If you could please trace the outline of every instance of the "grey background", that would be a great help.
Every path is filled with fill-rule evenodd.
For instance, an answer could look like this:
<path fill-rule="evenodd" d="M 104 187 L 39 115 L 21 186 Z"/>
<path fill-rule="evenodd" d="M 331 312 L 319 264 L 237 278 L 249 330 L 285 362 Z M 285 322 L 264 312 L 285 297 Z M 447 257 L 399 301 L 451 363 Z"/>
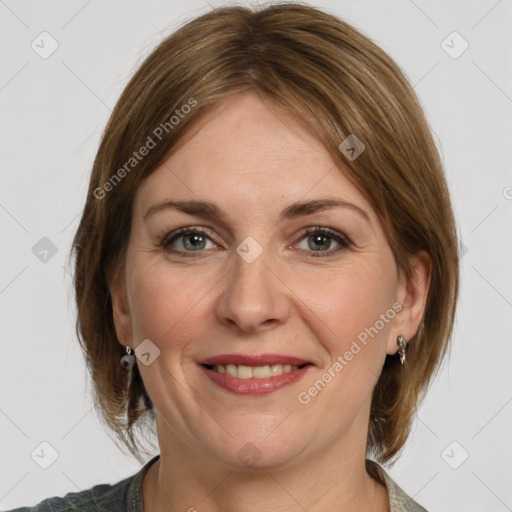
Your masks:
<path fill-rule="evenodd" d="M 85 489 L 99 483 L 114 483 L 137 472 L 141 464 L 119 452 L 106 433 L 93 410 L 84 363 L 74 333 L 74 309 L 67 255 L 84 201 L 90 168 L 104 125 L 127 80 L 151 49 L 180 23 L 209 9 L 206 1 L 51 1 L 29 2 L 0 0 L 1 75 L 0 80 L 2 185 L 0 191 L 1 258 L 0 273 L 0 304 L 2 315 L 0 374 L 0 509 L 34 504 L 45 498 Z M 452 351 L 422 406 L 401 459 L 388 471 L 403 489 L 432 512 L 512 510 L 511 459 L 512 407 L 510 322 L 512 310 L 511 236 L 512 192 L 512 59 L 512 0 L 431 2 L 416 0 L 377 1 L 309 1 L 349 21 L 373 39 L 398 62 L 415 87 L 429 119 L 445 163 L 465 254 L 462 260 L 462 288 Z M 59 46 L 46 60 L 33 50 L 30 43 L 42 45 L 40 33 L 46 30 Z M 59 456 L 46 470 L 30 456 L 34 451 L 50 458 L 51 450 L 41 442 L 48 442 Z M 444 50 L 459 53 L 464 43 L 451 32 L 457 31 L 470 46 L 455 59 Z M 51 41 L 45 38 L 44 49 L 49 50 Z M 225 3 L 209 1 L 213 7 Z"/>

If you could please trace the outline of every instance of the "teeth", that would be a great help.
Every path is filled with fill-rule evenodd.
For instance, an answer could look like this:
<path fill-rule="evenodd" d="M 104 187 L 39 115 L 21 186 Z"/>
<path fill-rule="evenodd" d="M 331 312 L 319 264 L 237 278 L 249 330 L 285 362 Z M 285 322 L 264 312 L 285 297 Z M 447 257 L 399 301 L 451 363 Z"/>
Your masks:
<path fill-rule="evenodd" d="M 226 374 L 229 376 L 233 377 L 237 377 L 238 373 L 237 370 L 237 366 L 232 364 L 228 364 L 225 368 L 226 368 Z M 217 367 L 220 366 L 222 365 L 217 365 Z"/>
<path fill-rule="evenodd" d="M 255 368 L 251 369 L 252 375 L 255 378 L 267 378 L 271 377 L 271 373 L 269 364 L 264 366 L 254 367 Z"/>
<path fill-rule="evenodd" d="M 271 375 L 276 376 L 274 375 L 279 375 L 281 374 L 283 370 L 283 366 L 281 365 L 273 365 L 270 367 Z"/>
<path fill-rule="evenodd" d="M 251 367 L 242 365 L 238 365 L 238 378 L 243 379 L 248 379 L 252 377 L 253 373 L 253 371 Z"/>
<path fill-rule="evenodd" d="M 298 366 L 284 365 L 278 364 L 253 367 L 244 365 L 239 365 L 229 364 L 227 365 L 214 365 L 213 370 L 219 373 L 227 375 L 231 377 L 237 377 L 241 379 L 260 378 L 268 378 L 272 376 L 277 376 L 298 369 Z"/>

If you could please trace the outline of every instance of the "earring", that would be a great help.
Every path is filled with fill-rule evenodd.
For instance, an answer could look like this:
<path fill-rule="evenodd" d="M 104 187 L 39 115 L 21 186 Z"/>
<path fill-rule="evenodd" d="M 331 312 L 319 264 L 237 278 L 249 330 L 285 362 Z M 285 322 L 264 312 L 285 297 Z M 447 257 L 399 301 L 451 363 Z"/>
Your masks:
<path fill-rule="evenodd" d="M 133 353 L 131 348 L 128 346 L 126 348 L 125 346 L 126 354 L 127 355 L 122 356 L 120 363 L 122 368 L 126 371 L 129 372 L 132 368 L 134 364 L 135 360 L 135 357 Z"/>
<path fill-rule="evenodd" d="M 400 363 L 403 365 L 405 361 L 406 357 L 406 350 L 407 342 L 406 338 L 402 335 L 397 336 L 397 344 L 399 347 L 399 351 L 398 351 L 400 358 Z"/>

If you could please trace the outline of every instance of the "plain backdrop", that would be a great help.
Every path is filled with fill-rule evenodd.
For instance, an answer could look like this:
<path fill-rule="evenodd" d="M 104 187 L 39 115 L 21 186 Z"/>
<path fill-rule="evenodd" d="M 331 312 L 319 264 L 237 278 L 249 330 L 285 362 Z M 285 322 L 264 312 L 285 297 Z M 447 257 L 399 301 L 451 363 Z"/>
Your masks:
<path fill-rule="evenodd" d="M 67 256 L 84 202 L 90 169 L 100 137 L 113 106 L 132 73 L 156 44 L 184 21 L 223 3 L 211 0 L 163 1 L 1 1 L 0 6 L 1 69 L 0 84 L 1 181 L 0 198 L 1 252 L 0 278 L 1 332 L 0 382 L 0 509 L 34 504 L 47 497 L 83 490 L 100 483 L 114 483 L 138 471 L 141 464 L 119 451 L 105 432 L 92 408 L 90 386 L 74 330 L 75 313 Z M 422 102 L 444 162 L 456 212 L 463 251 L 461 295 L 451 353 L 423 403 L 402 457 L 388 472 L 404 490 L 432 512 L 512 511 L 511 460 L 512 450 L 512 387 L 511 383 L 512 253 L 512 58 L 512 1 L 481 1 L 343 0 L 310 2 L 352 23 L 389 53 L 405 71 Z M 52 465 L 44 470 L 30 455 L 47 446 L 48 442 L 59 455 Z"/>

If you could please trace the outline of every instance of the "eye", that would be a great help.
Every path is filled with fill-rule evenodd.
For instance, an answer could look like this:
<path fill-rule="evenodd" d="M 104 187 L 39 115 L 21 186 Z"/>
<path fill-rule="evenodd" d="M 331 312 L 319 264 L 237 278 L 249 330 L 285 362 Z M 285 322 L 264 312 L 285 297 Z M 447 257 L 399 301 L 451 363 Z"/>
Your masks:
<path fill-rule="evenodd" d="M 183 256 L 200 256 L 204 250 L 217 248 L 217 245 L 211 239 L 216 237 L 211 231 L 205 228 L 191 226 L 182 228 L 164 236 L 160 244 L 165 251 Z M 311 227 L 302 235 L 300 245 L 305 243 L 305 247 L 298 247 L 302 251 L 309 252 L 312 257 L 330 256 L 350 247 L 351 243 L 345 235 L 329 228 L 321 227 Z M 333 244 L 339 247 L 332 249 Z M 208 247 L 208 242 L 213 245 Z"/>
<path fill-rule="evenodd" d="M 164 237 L 161 243 L 162 248 L 168 252 L 181 253 L 189 253 L 200 252 L 206 249 L 216 248 L 216 244 L 211 241 L 212 234 L 209 230 L 197 227 L 185 227 L 171 233 Z M 212 243 L 214 247 L 207 247 L 208 242 Z M 186 255 L 195 256 L 195 254 L 183 254 Z"/>
<path fill-rule="evenodd" d="M 301 240 L 301 243 L 306 242 L 306 247 L 300 247 L 301 250 L 312 252 L 311 256 L 319 257 L 332 255 L 350 247 L 350 241 L 346 236 L 338 232 L 328 228 L 316 227 L 312 227 L 307 229 Z M 331 250 L 333 243 L 338 245 L 338 248 Z"/>

